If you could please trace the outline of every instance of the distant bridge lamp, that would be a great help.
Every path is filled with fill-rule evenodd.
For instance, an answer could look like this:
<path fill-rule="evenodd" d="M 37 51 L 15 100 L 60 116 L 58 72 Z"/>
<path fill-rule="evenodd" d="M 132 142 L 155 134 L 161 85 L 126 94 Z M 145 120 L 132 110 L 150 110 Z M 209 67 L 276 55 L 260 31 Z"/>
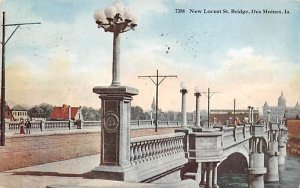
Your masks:
<path fill-rule="evenodd" d="M 186 128 L 187 127 L 186 116 L 186 95 L 188 92 L 187 87 L 185 83 L 186 82 L 181 82 L 180 84 L 180 88 L 181 88 L 180 92 L 182 95 L 182 103 L 181 107 L 182 119 L 182 127 Z"/>
<path fill-rule="evenodd" d="M 114 34 L 113 37 L 113 55 L 112 78 L 112 82 L 111 86 L 120 86 L 120 33 L 122 33 L 126 32 L 130 30 L 134 30 L 137 25 L 137 16 L 135 12 L 131 9 L 126 7 L 125 9 L 124 6 L 120 1 L 117 1 L 112 4 L 114 5 L 108 7 L 103 10 L 99 9 L 95 10 L 94 14 L 94 18 L 98 27 L 99 28 L 103 28 L 105 32 L 111 32 Z"/>
<path fill-rule="evenodd" d="M 199 102 L 200 103 L 199 99 L 201 95 L 200 88 L 199 86 L 196 86 L 194 90 L 194 95 L 196 98 L 196 118 L 195 125 L 198 127 L 200 127 L 200 120 L 201 122 L 200 117 L 200 106 Z"/>

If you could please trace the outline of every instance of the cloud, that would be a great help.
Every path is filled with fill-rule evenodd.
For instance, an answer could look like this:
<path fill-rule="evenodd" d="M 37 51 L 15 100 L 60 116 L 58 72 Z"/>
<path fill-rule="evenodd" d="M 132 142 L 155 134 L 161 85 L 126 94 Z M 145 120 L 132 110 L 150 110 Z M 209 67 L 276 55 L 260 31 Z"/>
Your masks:
<path fill-rule="evenodd" d="M 159 13 L 168 12 L 168 8 L 167 7 L 163 2 L 162 0 L 150 1 L 132 0 L 130 0 L 129 3 L 130 7 L 131 7 L 140 12 L 140 13 L 144 13 L 148 11 L 158 12 Z"/>

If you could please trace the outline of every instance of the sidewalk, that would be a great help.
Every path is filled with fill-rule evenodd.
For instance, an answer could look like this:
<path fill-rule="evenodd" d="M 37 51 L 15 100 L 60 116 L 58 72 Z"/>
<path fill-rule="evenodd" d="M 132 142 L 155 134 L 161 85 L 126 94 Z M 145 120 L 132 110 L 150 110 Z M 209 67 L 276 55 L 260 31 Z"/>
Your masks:
<path fill-rule="evenodd" d="M 115 185 L 115 188 L 119 186 L 120 182 L 116 181 L 103 180 L 95 179 L 86 179 L 85 175 L 94 168 L 99 165 L 100 155 L 91 155 L 93 156 L 88 156 L 69 160 L 50 163 L 29 167 L 17 169 L 0 173 L 0 188 L 46 188 L 47 185 L 59 184 L 62 185 L 90 186 L 95 186 L 99 185 L 104 186 Z"/>

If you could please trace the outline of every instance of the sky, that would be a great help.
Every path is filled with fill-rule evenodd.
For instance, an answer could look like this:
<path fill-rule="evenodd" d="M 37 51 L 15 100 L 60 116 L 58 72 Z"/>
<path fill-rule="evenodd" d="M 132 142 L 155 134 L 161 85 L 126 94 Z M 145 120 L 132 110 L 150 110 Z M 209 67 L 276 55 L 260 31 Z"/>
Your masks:
<path fill-rule="evenodd" d="M 140 0 L 127 0 L 122 2 L 136 11 L 139 19 L 136 29 L 121 34 L 121 84 L 139 89 L 139 95 L 133 97 L 132 106 L 140 106 L 145 110 L 149 110 L 155 94 L 155 86 L 150 79 L 139 79 L 138 75 L 155 75 L 157 69 L 161 75 L 177 75 L 177 78 L 167 78 L 159 85 L 159 107 L 164 111 L 180 111 L 181 105 L 180 83 L 184 82 L 188 89 L 187 100 L 187 111 L 195 111 L 194 87 L 198 86 L 202 92 L 207 92 L 208 88 L 215 93 L 210 99 L 211 109 L 233 109 L 233 102 L 236 98 L 236 109 L 245 109 L 250 105 L 260 110 L 266 100 L 270 106 L 275 106 L 282 90 L 289 106 L 294 106 L 300 99 L 300 27 L 299 23 L 300 15 L 300 0 L 273 0 L 259 1 L 247 0 L 243 1 L 233 0 L 216 1 L 192 0 L 156 0 L 152 1 Z M 6 23 L 42 22 L 40 25 L 21 26 L 15 33 L 6 45 L 6 100 L 12 105 L 21 104 L 29 107 L 44 102 L 59 106 L 63 104 L 69 104 L 73 106 L 90 106 L 96 108 L 101 106 L 100 98 L 91 90 L 96 86 L 110 86 L 112 79 L 112 50 L 113 34 L 98 28 L 93 17 L 94 11 L 111 5 L 115 1 L 97 0 L 0 0 L 0 10 L 6 12 Z M 200 99 L 200 109 L 207 109 L 207 96 L 203 93 Z M 13 31 L 15 27 L 6 27 L 6 39 Z M 283 14 L 262 13 L 266 10 L 271 11 L 282 11 Z M 210 10 L 221 10 L 221 13 L 203 13 L 204 9 L 208 12 Z M 236 11 L 249 11 L 249 13 L 231 13 L 232 8 Z M 186 13 L 176 13 L 176 9 L 184 9 Z M 191 13 L 190 9 L 203 11 L 201 13 Z M 229 13 L 222 13 L 227 9 Z"/>

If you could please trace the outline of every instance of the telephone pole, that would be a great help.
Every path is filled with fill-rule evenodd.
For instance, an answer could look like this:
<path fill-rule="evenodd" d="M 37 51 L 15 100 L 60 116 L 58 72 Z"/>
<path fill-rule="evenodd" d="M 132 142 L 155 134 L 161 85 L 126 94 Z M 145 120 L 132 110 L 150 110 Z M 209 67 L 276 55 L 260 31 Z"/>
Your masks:
<path fill-rule="evenodd" d="M 5 144 L 5 46 L 10 39 L 20 26 L 24 25 L 41 24 L 40 22 L 28 23 L 23 23 L 9 24 L 5 24 L 5 12 L 3 12 L 3 16 L 2 33 L 2 42 L 1 40 L 2 48 L 2 67 L 1 74 L 2 72 L 1 83 L 1 132 L 0 136 L 1 136 L 0 142 L 0 146 L 4 146 Z M 8 26 L 16 26 L 16 27 L 6 41 L 5 34 L 6 33 L 5 28 Z"/>
<path fill-rule="evenodd" d="M 160 75 L 159 76 L 158 71 L 157 69 L 157 74 L 153 76 L 138 76 L 138 78 L 150 78 L 153 83 L 155 84 L 156 88 L 156 107 L 155 112 L 156 110 L 155 128 L 155 132 L 157 132 L 158 122 L 158 86 L 167 78 L 177 78 L 177 76 L 175 75 Z M 163 78 L 160 80 L 159 82 L 159 78 Z M 156 78 L 156 80 L 153 79 Z"/>
<path fill-rule="evenodd" d="M 210 98 L 216 93 L 221 93 L 219 92 L 212 92 L 211 93 L 210 88 L 208 88 L 208 92 L 200 92 L 206 95 L 208 99 L 208 128 L 210 128 Z"/>
<path fill-rule="evenodd" d="M 234 109 L 233 113 L 234 121 L 234 125 L 236 125 L 236 116 L 235 118 L 236 114 L 236 99 L 234 99 Z"/>

